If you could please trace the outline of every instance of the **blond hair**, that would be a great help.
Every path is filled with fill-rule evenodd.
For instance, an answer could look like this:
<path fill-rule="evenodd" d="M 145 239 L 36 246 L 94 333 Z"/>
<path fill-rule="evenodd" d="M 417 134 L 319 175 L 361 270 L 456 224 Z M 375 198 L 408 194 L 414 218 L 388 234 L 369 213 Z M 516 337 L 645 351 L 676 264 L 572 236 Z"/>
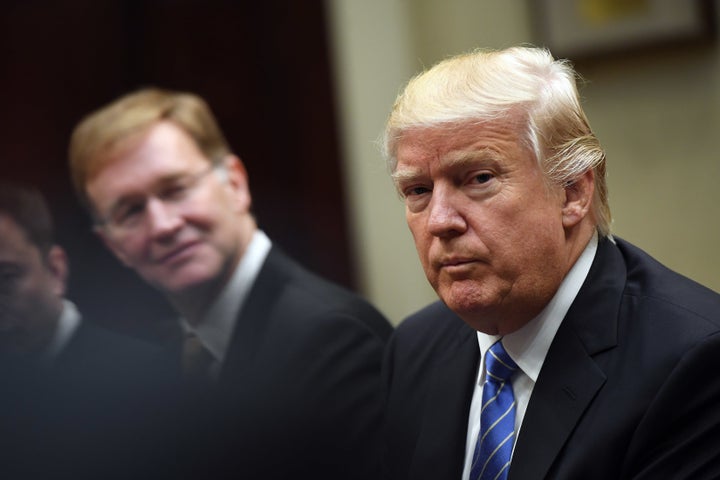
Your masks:
<path fill-rule="evenodd" d="M 124 141 L 145 131 L 158 122 L 164 120 L 171 121 L 190 135 L 204 155 L 214 164 L 219 164 L 231 151 L 210 109 L 204 100 L 192 93 L 168 91 L 156 88 L 146 88 L 123 96 L 87 116 L 77 125 L 72 134 L 69 149 L 69 156 L 71 176 L 74 187 L 82 203 L 92 210 L 92 205 L 86 191 L 87 182 L 95 176 L 109 161 L 110 154 Z"/>
<path fill-rule="evenodd" d="M 381 140 L 381 149 L 392 173 L 397 165 L 396 146 L 406 130 L 421 128 L 452 127 L 464 124 L 510 119 L 520 113 L 525 120 L 524 139 L 535 155 L 548 180 L 557 185 L 570 185 L 586 171 L 595 170 L 595 191 L 593 201 L 593 213 L 600 236 L 609 235 L 611 219 L 606 180 L 605 154 L 581 107 L 576 82 L 577 74 L 568 62 L 554 59 L 547 49 L 531 47 L 514 47 L 499 51 L 480 50 L 446 59 L 410 80 L 395 102 Z"/>

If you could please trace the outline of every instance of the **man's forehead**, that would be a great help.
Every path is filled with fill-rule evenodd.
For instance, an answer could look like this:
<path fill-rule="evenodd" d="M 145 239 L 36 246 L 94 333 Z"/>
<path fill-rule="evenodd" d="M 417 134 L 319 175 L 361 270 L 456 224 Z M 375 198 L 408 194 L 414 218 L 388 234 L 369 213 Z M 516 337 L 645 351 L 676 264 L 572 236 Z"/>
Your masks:
<path fill-rule="evenodd" d="M 483 129 L 477 126 L 474 130 L 446 132 L 444 135 L 429 131 L 427 135 L 414 134 L 414 136 L 404 138 L 399 142 L 397 152 L 397 163 L 393 176 L 404 176 L 429 164 L 450 169 L 463 167 L 485 161 L 497 161 L 502 158 L 505 152 L 521 149 L 526 150 L 520 138 L 514 131 L 497 128 Z"/>
<path fill-rule="evenodd" d="M 491 120 L 474 120 L 442 124 L 431 126 L 409 128 L 402 132 L 396 143 L 398 154 L 401 150 L 431 148 L 439 144 L 467 143 L 479 136 L 501 137 L 507 140 L 521 141 L 526 124 L 513 116 Z"/>
<path fill-rule="evenodd" d="M 40 249 L 31 241 L 26 231 L 8 214 L 0 212 L 0 263 L 6 262 L 17 263 L 19 253 L 23 252 L 26 254 L 31 251 L 37 251 L 39 256 Z"/>
<path fill-rule="evenodd" d="M 27 234 L 24 229 L 20 226 L 13 216 L 5 212 L 0 211 L 0 238 L 6 238 L 12 236 L 18 236 L 27 239 Z"/>
<path fill-rule="evenodd" d="M 99 195 L 106 202 L 113 196 L 141 195 L 186 176 L 194 174 L 199 169 L 212 163 L 195 145 L 191 138 L 184 145 L 187 149 L 178 148 L 177 137 L 165 135 L 153 139 L 148 135 L 153 133 L 150 131 L 133 141 L 104 154 L 102 165 L 87 182 L 88 195 L 93 203 L 97 203 Z M 101 187 L 111 186 L 110 190 Z M 101 209 L 104 205 L 95 205 Z M 161 127 L 162 123 L 155 126 Z"/>
<path fill-rule="evenodd" d="M 102 146 L 95 154 L 92 164 L 94 168 L 88 172 L 88 182 L 109 168 L 118 163 L 122 163 L 125 159 L 142 153 L 149 155 L 155 154 L 165 157 L 169 164 L 179 163 L 181 155 L 167 155 L 171 153 L 178 153 L 182 148 L 186 149 L 206 161 L 210 161 L 202 153 L 194 138 L 184 128 L 169 120 L 160 120 L 140 128 L 131 130 Z"/>

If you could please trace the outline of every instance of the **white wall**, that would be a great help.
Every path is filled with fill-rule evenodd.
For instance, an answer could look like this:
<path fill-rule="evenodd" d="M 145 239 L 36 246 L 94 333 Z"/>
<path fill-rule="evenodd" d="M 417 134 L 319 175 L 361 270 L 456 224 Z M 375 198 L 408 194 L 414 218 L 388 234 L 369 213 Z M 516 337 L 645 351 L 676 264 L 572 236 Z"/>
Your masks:
<path fill-rule="evenodd" d="M 405 222 L 403 206 L 393 187 L 383 161 L 375 144 L 396 94 L 414 70 L 410 26 L 406 9 L 408 4 L 401 0 L 327 0 L 331 36 L 330 43 L 334 49 L 336 80 L 345 166 L 345 190 L 353 213 L 351 234 L 355 242 L 353 249 L 362 292 L 395 323 L 408 313 L 435 299 L 434 293 L 427 283 L 416 256 L 414 246 Z"/>
<path fill-rule="evenodd" d="M 517 0 L 327 0 L 333 46 L 343 135 L 347 195 L 353 214 L 356 259 L 363 292 L 395 322 L 436 298 L 424 279 L 404 219 L 403 205 L 395 194 L 375 144 L 396 93 L 412 75 L 443 58 L 478 47 L 500 48 L 533 41 L 527 3 Z M 615 219 L 614 232 L 641 246 L 666 264 L 720 292 L 720 225 L 716 213 L 720 198 L 720 164 L 716 152 L 720 130 L 720 55 L 717 48 L 604 60 L 583 65 L 580 71 L 589 83 L 582 91 L 589 120 L 608 153 L 610 201 Z"/>
<path fill-rule="evenodd" d="M 718 220 L 720 161 L 717 152 L 720 129 L 720 67 L 717 49 L 630 60 L 587 70 L 585 74 L 592 82 L 585 88 L 587 114 L 607 153 L 611 204 L 615 221 L 613 227 L 617 234 L 635 243 L 672 268 L 720 292 L 720 224 Z"/>

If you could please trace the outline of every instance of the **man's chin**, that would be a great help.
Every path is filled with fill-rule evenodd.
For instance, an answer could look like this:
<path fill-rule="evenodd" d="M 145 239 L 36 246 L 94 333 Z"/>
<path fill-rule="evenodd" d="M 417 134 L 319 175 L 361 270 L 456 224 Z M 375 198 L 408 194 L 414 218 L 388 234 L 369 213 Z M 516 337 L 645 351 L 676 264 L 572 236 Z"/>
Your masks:
<path fill-rule="evenodd" d="M 440 298 L 454 311 L 459 314 L 481 314 L 485 310 L 492 307 L 497 303 L 496 296 L 492 294 L 491 290 L 487 287 L 474 280 L 466 280 L 462 281 L 447 282 L 440 285 L 436 290 Z"/>
<path fill-rule="evenodd" d="M 452 294 L 440 295 L 445 304 L 464 321 L 474 329 L 490 335 L 497 335 L 497 329 L 498 303 L 492 299 L 468 292 L 464 295 L 454 291 Z"/>

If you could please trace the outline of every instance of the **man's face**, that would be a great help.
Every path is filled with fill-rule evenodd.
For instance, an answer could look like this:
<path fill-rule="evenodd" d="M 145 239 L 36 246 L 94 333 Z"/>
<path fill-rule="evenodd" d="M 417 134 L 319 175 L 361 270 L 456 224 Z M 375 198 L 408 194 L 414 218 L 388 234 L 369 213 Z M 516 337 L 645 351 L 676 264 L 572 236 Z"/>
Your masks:
<path fill-rule="evenodd" d="M 65 286 L 66 266 L 64 253 L 56 246 L 45 259 L 38 248 L 28 240 L 25 233 L 11 217 L 0 213 L 0 353 L 9 354 L 31 354 L 40 353 L 50 342 L 61 311 Z"/>
<path fill-rule="evenodd" d="M 537 315 L 553 296 L 572 262 L 566 249 L 562 210 L 565 199 L 563 188 L 548 186 L 532 152 L 522 144 L 517 128 L 511 123 L 487 123 L 450 129 L 420 129 L 408 132 L 398 143 L 396 171 L 393 176 L 406 204 L 406 217 L 428 280 L 444 302 L 475 329 L 491 334 L 506 334 L 518 329 Z"/>
<path fill-rule="evenodd" d="M 87 192 L 97 213 L 105 222 L 97 230 L 107 245 L 124 264 L 133 269 L 149 283 L 170 296 L 180 298 L 190 293 L 206 292 L 210 295 L 222 286 L 243 252 L 253 233 L 254 223 L 249 212 L 250 198 L 243 167 L 236 157 L 228 156 L 224 168 L 211 169 L 210 161 L 201 152 L 190 136 L 172 122 L 159 122 L 143 133 L 108 154 L 108 162 L 87 184 Z"/>

